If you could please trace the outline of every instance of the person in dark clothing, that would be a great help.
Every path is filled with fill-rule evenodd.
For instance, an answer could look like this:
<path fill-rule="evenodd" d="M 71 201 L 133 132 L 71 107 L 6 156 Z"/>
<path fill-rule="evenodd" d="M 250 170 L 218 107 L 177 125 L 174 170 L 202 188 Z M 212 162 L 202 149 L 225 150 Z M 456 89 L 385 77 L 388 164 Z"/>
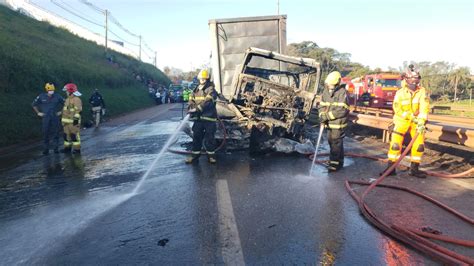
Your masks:
<path fill-rule="evenodd" d="M 105 115 L 105 102 L 102 96 L 99 92 L 98 89 L 95 89 L 94 92 L 89 99 L 89 103 L 90 103 L 92 107 L 91 109 L 93 114 L 95 127 L 98 127 L 99 124 L 103 115 Z"/>
<path fill-rule="evenodd" d="M 194 122 L 192 129 L 193 133 L 193 139 L 192 154 L 186 159 L 186 163 L 191 163 L 199 158 L 202 146 L 204 140 L 204 147 L 208 156 L 208 161 L 213 164 L 216 163 L 215 151 L 216 147 L 215 134 L 217 128 L 216 124 L 217 118 L 216 102 L 217 97 L 217 93 L 214 88 L 214 84 L 209 80 L 209 72 L 206 70 L 201 70 L 198 76 L 200 83 L 191 94 L 189 98 L 189 106 L 188 112 Z"/>
<path fill-rule="evenodd" d="M 54 94 L 55 90 L 55 87 L 53 83 L 46 83 L 45 88 L 46 92 L 42 93 L 36 97 L 32 104 L 33 109 L 38 116 L 42 118 L 43 147 L 43 154 L 45 155 L 49 154 L 49 141 L 50 135 L 53 135 L 53 151 L 58 154 L 59 140 L 60 121 L 59 117 L 65 101 L 60 95 Z"/>
<path fill-rule="evenodd" d="M 345 136 L 345 129 L 347 125 L 347 119 L 349 112 L 349 108 L 347 94 L 344 86 L 340 86 L 341 74 L 335 70 L 328 75 L 325 81 L 325 88 L 323 91 L 320 105 L 319 114 L 321 126 L 325 126 L 328 130 L 328 141 L 330 148 L 330 155 L 328 167 L 327 166 L 329 172 L 334 172 L 339 170 L 343 167 L 344 161 L 344 154 L 343 139 Z"/>
<path fill-rule="evenodd" d="M 105 102 L 101 94 L 100 94 L 98 89 L 95 89 L 93 94 L 91 96 L 89 100 L 89 104 L 90 103 L 92 107 L 100 107 L 104 109 L 105 109 Z"/>

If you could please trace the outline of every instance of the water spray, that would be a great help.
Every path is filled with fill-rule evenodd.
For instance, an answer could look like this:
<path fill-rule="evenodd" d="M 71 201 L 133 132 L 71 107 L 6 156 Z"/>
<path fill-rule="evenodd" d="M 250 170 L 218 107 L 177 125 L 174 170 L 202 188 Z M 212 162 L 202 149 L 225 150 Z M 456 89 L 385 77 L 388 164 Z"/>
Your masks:
<path fill-rule="evenodd" d="M 169 138 L 165 144 L 157 155 L 155 159 L 142 177 L 133 191 L 132 194 L 136 194 L 139 190 L 146 179 L 155 166 L 158 161 L 168 149 L 174 142 L 178 134 L 183 128 L 189 120 L 191 115 L 187 114 L 181 121 L 178 127 L 177 128 Z"/>
<path fill-rule="evenodd" d="M 315 166 L 316 159 L 320 145 L 320 144 L 322 137 L 324 129 L 324 125 L 322 124 L 320 124 L 320 128 L 317 142 L 316 144 L 314 156 L 312 161 L 312 165 L 310 171 L 310 176 L 313 170 L 314 164 Z"/>

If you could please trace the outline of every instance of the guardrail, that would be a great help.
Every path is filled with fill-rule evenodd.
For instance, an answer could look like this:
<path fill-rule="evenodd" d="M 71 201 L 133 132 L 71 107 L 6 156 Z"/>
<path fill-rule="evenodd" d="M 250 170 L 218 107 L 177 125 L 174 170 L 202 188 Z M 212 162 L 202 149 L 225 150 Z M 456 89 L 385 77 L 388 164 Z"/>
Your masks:
<path fill-rule="evenodd" d="M 452 123 L 458 125 L 474 126 L 474 118 L 462 117 L 447 115 L 441 115 L 429 114 L 428 120 L 432 122 L 442 122 L 440 123 L 447 122 Z M 389 118 L 393 117 L 393 110 L 389 109 L 384 109 L 369 107 L 351 106 L 351 111 L 358 113 L 368 114 L 372 114 L 378 117 L 382 116 L 383 117 L 389 117 Z"/>
<path fill-rule="evenodd" d="M 429 123 L 427 125 L 428 130 L 425 134 L 425 138 L 437 141 L 443 141 L 447 142 L 466 146 L 474 149 L 474 129 L 461 126 L 441 125 Z M 349 113 L 349 120 L 356 124 L 374 128 L 380 129 L 384 131 L 384 141 L 388 141 L 388 127 L 393 122 L 391 118 L 379 116 L 363 114 L 354 112 Z"/>

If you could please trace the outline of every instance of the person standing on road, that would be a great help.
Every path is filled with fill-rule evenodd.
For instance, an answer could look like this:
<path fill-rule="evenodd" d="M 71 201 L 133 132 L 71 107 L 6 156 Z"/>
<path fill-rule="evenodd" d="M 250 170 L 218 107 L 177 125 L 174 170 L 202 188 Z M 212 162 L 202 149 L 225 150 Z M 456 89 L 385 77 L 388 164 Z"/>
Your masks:
<path fill-rule="evenodd" d="M 32 104 L 33 109 L 38 116 L 42 118 L 43 147 L 43 154 L 45 155 L 49 154 L 49 138 L 52 133 L 53 137 L 53 151 L 58 154 L 59 138 L 59 134 L 60 126 L 59 117 L 61 114 L 61 110 L 64 104 L 64 99 L 59 95 L 54 93 L 55 91 L 55 87 L 53 83 L 46 83 L 45 88 L 46 92 L 42 93 L 36 97 Z"/>
<path fill-rule="evenodd" d="M 79 96 L 83 95 L 78 91 L 77 86 L 73 83 L 69 83 L 65 85 L 63 90 L 65 90 L 68 96 L 64 104 L 63 113 L 61 121 L 63 125 L 64 129 L 64 153 L 70 152 L 75 153 L 80 153 L 81 145 L 80 136 L 81 116 L 80 114 L 82 110 L 82 102 Z"/>
<path fill-rule="evenodd" d="M 339 170 L 343 167 L 344 161 L 344 154 L 343 139 L 345 136 L 345 129 L 347 125 L 347 120 L 349 112 L 349 108 L 347 94 L 345 88 L 341 83 L 341 75 L 337 70 L 328 75 L 325 81 L 325 87 L 323 91 L 319 110 L 319 114 L 321 125 L 326 127 L 328 131 L 327 135 L 330 151 L 329 163 L 327 167 L 328 172 L 334 172 Z"/>
<path fill-rule="evenodd" d="M 391 136 L 391 140 L 388 155 L 389 162 L 385 171 L 389 169 L 400 157 L 403 142 L 405 134 L 409 131 L 412 138 L 418 131 L 418 135 L 411 149 L 411 162 L 409 174 L 416 177 L 425 178 L 426 174 L 419 170 L 419 167 L 424 150 L 424 141 L 425 125 L 428 118 L 429 108 L 429 99 L 425 88 L 420 86 L 421 76 L 412 64 L 408 68 L 402 75 L 403 80 L 401 89 L 397 90 L 393 103 L 394 116 L 393 119 L 394 127 Z M 396 172 L 394 168 L 388 175 L 395 175 Z"/>
<path fill-rule="evenodd" d="M 192 92 L 192 90 L 191 90 L 187 87 L 186 86 L 183 90 L 182 95 L 183 99 L 182 104 L 182 113 L 183 115 L 186 103 L 188 103 L 190 96 Z"/>
<path fill-rule="evenodd" d="M 155 94 L 155 102 L 158 106 L 159 105 L 162 103 L 161 100 L 161 94 L 159 90 L 157 90 Z"/>
<path fill-rule="evenodd" d="M 94 92 L 89 99 L 89 103 L 91 104 L 92 108 L 91 108 L 93 113 L 96 116 L 100 116 L 96 119 L 99 119 L 100 122 L 102 116 L 105 115 L 105 102 L 101 94 L 100 94 L 98 89 L 94 89 Z M 96 124 L 96 128 L 98 126 L 97 122 Z M 96 122 L 95 120 L 94 123 Z"/>
<path fill-rule="evenodd" d="M 193 137 L 192 154 L 186 159 L 185 163 L 191 163 L 199 158 L 202 146 L 204 140 L 204 147 L 207 153 L 209 163 L 216 164 L 215 151 L 216 147 L 215 142 L 215 138 L 217 115 L 216 105 L 217 93 L 214 88 L 214 84 L 210 80 L 209 74 L 208 70 L 201 70 L 198 75 L 199 81 L 200 83 L 191 94 L 189 98 L 189 106 L 188 112 L 194 122 L 192 129 L 193 133 Z"/>

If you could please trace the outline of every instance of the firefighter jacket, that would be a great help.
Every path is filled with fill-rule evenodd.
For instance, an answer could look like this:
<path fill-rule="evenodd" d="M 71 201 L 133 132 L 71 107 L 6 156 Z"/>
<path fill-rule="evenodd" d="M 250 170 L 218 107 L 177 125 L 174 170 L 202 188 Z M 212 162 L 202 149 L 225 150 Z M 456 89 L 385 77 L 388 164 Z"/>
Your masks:
<path fill-rule="evenodd" d="M 406 85 L 406 83 L 402 82 L 402 88 L 398 90 L 396 94 L 393 102 L 394 118 L 394 122 L 402 123 L 405 122 L 409 122 L 416 117 L 420 121 L 424 123 L 427 119 L 429 111 L 429 99 L 426 92 L 426 89 L 422 87 L 418 87 L 415 91 L 410 90 Z"/>
<path fill-rule="evenodd" d="M 216 101 L 217 97 L 217 93 L 214 88 L 214 84 L 208 81 L 204 84 L 199 84 L 191 94 L 189 98 L 189 109 L 195 108 L 198 110 L 197 114 L 191 119 L 195 120 L 216 121 L 217 119 Z"/>
<path fill-rule="evenodd" d="M 328 88 L 323 89 L 319 110 L 320 117 L 322 114 L 326 114 L 328 118 L 327 126 L 331 129 L 344 129 L 347 125 L 347 119 L 349 112 L 349 108 L 346 90 L 345 90 L 344 86 L 341 85 L 335 88 L 331 94 Z"/>
<path fill-rule="evenodd" d="M 70 95 L 66 100 L 63 108 L 63 112 L 61 121 L 63 125 L 66 124 L 70 124 L 74 123 L 74 119 L 75 120 L 79 121 L 81 117 L 80 113 L 82 110 L 82 102 L 80 98 L 73 95 Z"/>

